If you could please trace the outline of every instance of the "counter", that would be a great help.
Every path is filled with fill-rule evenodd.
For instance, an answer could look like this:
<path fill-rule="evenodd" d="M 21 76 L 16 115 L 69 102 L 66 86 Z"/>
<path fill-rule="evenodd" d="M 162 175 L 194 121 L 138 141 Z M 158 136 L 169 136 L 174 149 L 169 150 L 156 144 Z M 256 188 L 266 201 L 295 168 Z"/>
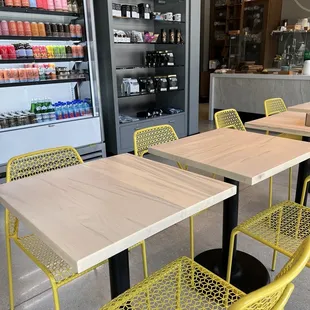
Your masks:
<path fill-rule="evenodd" d="M 209 120 L 213 120 L 214 113 L 214 109 L 220 109 L 218 110 L 233 108 L 240 112 L 259 114 L 265 114 L 264 107 L 264 101 L 267 99 L 277 97 L 281 97 L 288 107 L 291 106 L 310 101 L 310 76 L 296 75 L 282 75 L 260 74 L 211 74 L 210 91 Z"/>

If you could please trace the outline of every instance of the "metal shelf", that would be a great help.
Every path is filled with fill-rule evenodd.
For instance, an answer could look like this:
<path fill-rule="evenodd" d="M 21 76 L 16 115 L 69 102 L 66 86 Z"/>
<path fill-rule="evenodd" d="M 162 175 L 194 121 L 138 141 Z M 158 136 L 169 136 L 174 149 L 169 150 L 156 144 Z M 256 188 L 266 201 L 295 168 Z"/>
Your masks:
<path fill-rule="evenodd" d="M 7 40 L 30 41 L 62 41 L 73 42 L 78 43 L 82 41 L 82 38 L 61 37 L 53 37 L 29 36 L 8 36 L 0 35 L 0 40 Z"/>
<path fill-rule="evenodd" d="M 70 79 L 66 79 L 48 80 L 42 81 L 28 82 L 10 83 L 8 83 L 0 84 L 0 88 L 14 87 L 31 86 L 35 85 L 54 84 L 66 83 L 77 82 L 86 81 L 86 78 L 78 78 L 72 79 L 68 78 Z"/>
<path fill-rule="evenodd" d="M 6 64 L 25 63 L 39 63 L 56 62 L 80 62 L 84 61 L 84 58 L 53 58 L 41 59 L 37 59 L 31 58 L 33 59 L 20 58 L 22 59 L 14 59 L 4 60 L 0 60 L 0 64 Z"/>
<path fill-rule="evenodd" d="M 177 44 L 175 43 L 160 43 L 156 42 L 152 43 L 146 42 L 115 42 L 113 43 L 118 45 L 130 44 L 134 44 L 139 45 L 144 44 L 148 44 L 163 45 L 172 45 L 181 46 L 186 44 L 184 43 Z"/>
<path fill-rule="evenodd" d="M 125 20 L 142 21 L 153 22 L 164 23 L 179 24 L 183 24 L 185 23 L 184 21 L 178 22 L 180 21 L 173 21 L 161 20 L 151 19 L 135 18 L 125 17 L 121 17 L 113 16 L 113 19 L 118 20 Z"/>
<path fill-rule="evenodd" d="M 31 14 L 50 15 L 66 16 L 75 17 L 80 17 L 81 15 L 81 14 L 70 12 L 65 12 L 51 11 L 40 9 L 28 8 L 10 7 L 0 7 L 0 12 L 7 12 L 22 13 Z"/>
<path fill-rule="evenodd" d="M 175 68 L 184 67 L 184 65 L 165 66 L 154 67 L 150 67 L 141 65 L 128 65 L 126 66 L 118 66 L 117 65 L 116 70 L 122 70 L 139 69 L 137 68 L 144 69 L 152 69 L 169 68 Z"/>
<path fill-rule="evenodd" d="M 141 93 L 130 95 L 120 95 L 119 93 L 118 98 L 129 98 L 141 96 L 150 95 L 162 94 L 175 92 L 184 91 L 184 89 L 178 89 L 176 90 L 170 90 L 161 92 L 149 93 Z"/>

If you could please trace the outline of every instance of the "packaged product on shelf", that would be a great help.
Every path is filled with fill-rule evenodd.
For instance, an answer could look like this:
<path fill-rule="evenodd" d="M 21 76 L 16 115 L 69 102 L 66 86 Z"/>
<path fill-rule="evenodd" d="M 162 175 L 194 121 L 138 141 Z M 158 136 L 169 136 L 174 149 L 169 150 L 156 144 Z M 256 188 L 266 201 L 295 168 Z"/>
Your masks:
<path fill-rule="evenodd" d="M 62 9 L 64 12 L 68 12 L 68 4 L 67 0 L 63 0 L 61 1 L 62 3 Z"/>
<path fill-rule="evenodd" d="M 11 22 L 10 20 L 8 25 L 9 31 L 9 35 L 13 36 L 17 36 L 17 26 L 15 21 L 11 20 Z"/>
<path fill-rule="evenodd" d="M 155 93 L 155 88 L 154 81 L 152 77 L 147 77 L 147 81 L 146 88 L 148 93 Z"/>
<path fill-rule="evenodd" d="M 72 12 L 77 13 L 78 13 L 78 9 L 79 11 L 77 0 L 71 0 L 72 5 L 71 3 L 72 11 Z"/>
<path fill-rule="evenodd" d="M 67 58 L 72 58 L 73 56 L 72 51 L 72 47 L 70 46 L 66 46 L 66 54 Z"/>
<path fill-rule="evenodd" d="M 52 23 L 51 25 L 52 35 L 54 37 L 59 37 L 58 28 L 56 23 Z"/>
<path fill-rule="evenodd" d="M 0 25 L 0 36 L 4 35 L 2 33 L 1 23 Z"/>
<path fill-rule="evenodd" d="M 21 0 L 13 0 L 13 6 L 16 7 L 21 7 Z"/>
<path fill-rule="evenodd" d="M 81 45 L 76 45 L 76 48 L 77 58 L 82 58 L 84 57 L 84 53 L 83 46 Z"/>
<path fill-rule="evenodd" d="M 78 51 L 78 47 L 76 45 L 72 45 L 71 47 L 72 51 L 72 57 L 74 58 L 78 58 L 79 56 Z"/>
<path fill-rule="evenodd" d="M 22 7 L 29 8 L 30 5 L 29 0 L 23 0 L 21 1 Z"/>
<path fill-rule="evenodd" d="M 58 11 L 63 11 L 62 5 L 62 1 L 60 0 L 54 0 L 55 10 Z"/>
<path fill-rule="evenodd" d="M 76 38 L 77 36 L 76 32 L 76 28 L 74 24 L 70 24 L 69 26 L 70 32 L 71 39 L 72 38 Z"/>
<path fill-rule="evenodd" d="M 132 32 L 131 30 L 131 42 L 136 43 L 140 43 L 144 42 L 144 36 L 143 32 L 133 30 Z"/>
<path fill-rule="evenodd" d="M 18 59 L 25 58 L 27 57 L 25 45 L 21 43 L 17 44 L 15 44 L 16 56 Z"/>
<path fill-rule="evenodd" d="M 12 7 L 13 5 L 13 0 L 5 0 L 5 6 Z"/>
<path fill-rule="evenodd" d="M 4 78 L 4 83 L 9 83 L 10 81 L 10 76 L 9 71 L 10 70 L 6 69 L 1 70 L 3 71 L 3 75 L 4 77 L 3 80 Z"/>
<path fill-rule="evenodd" d="M 136 19 L 140 18 L 139 9 L 138 11 L 138 6 L 136 5 L 132 5 L 130 6 L 131 12 L 131 18 L 138 18 Z"/>
<path fill-rule="evenodd" d="M 20 82 L 27 82 L 27 78 L 26 69 L 24 68 L 19 68 L 18 70 L 19 78 Z"/>
<path fill-rule="evenodd" d="M 1 23 L 2 36 L 3 35 L 8 36 L 9 34 L 9 29 L 8 22 L 6 20 L 2 20 Z"/>
<path fill-rule="evenodd" d="M 5 83 L 4 76 L 4 69 L 0 69 L 0 84 L 4 84 Z"/>
<path fill-rule="evenodd" d="M 160 92 L 164 92 L 168 90 L 168 84 L 167 77 L 163 76 L 156 76 L 154 77 L 155 87 L 156 91 Z"/>
<path fill-rule="evenodd" d="M 24 22 L 23 23 L 25 36 L 31 36 L 32 34 L 32 32 L 30 22 L 26 21 Z"/>
<path fill-rule="evenodd" d="M 43 24 L 45 25 L 45 30 L 46 36 L 52 36 L 52 31 L 51 24 L 47 22 L 48 23 Z"/>
<path fill-rule="evenodd" d="M 31 30 L 32 36 L 39 36 L 39 32 L 38 23 L 36 22 L 31 22 Z"/>
<path fill-rule="evenodd" d="M 29 0 L 29 4 L 30 8 L 37 8 L 37 5 L 36 0 Z"/>
<path fill-rule="evenodd" d="M 60 23 L 58 24 L 57 25 L 59 37 L 64 37 L 65 35 L 64 29 L 64 25 Z"/>
<path fill-rule="evenodd" d="M 36 0 L 36 4 L 38 9 L 43 9 L 44 7 L 43 0 Z"/>
<path fill-rule="evenodd" d="M 122 16 L 121 9 L 121 4 L 116 3 L 112 3 L 112 16 L 116 17 L 120 17 Z"/>
<path fill-rule="evenodd" d="M 142 94 L 147 93 L 147 78 L 145 77 L 141 77 L 139 78 L 138 79 L 138 80 L 140 88 L 140 93 Z"/>
<path fill-rule="evenodd" d="M 82 26 L 78 24 L 75 25 L 75 31 L 77 39 L 78 38 L 82 38 Z"/>
<path fill-rule="evenodd" d="M 130 18 L 131 16 L 131 10 L 130 5 L 121 5 L 121 13 L 122 17 Z"/>
<path fill-rule="evenodd" d="M 173 90 L 177 90 L 178 88 L 178 82 L 177 75 L 168 75 L 167 80 L 168 78 L 168 88 L 170 91 Z"/>
<path fill-rule="evenodd" d="M 32 47 L 31 47 L 29 43 L 26 43 L 25 46 L 26 50 L 26 54 L 27 58 L 34 58 L 33 53 Z"/>
<path fill-rule="evenodd" d="M 20 36 L 25 36 L 24 25 L 22 21 L 18 21 L 16 22 L 17 28 L 17 35 Z"/>
<path fill-rule="evenodd" d="M 140 13 L 140 18 L 146 19 L 150 19 L 151 17 L 151 8 L 149 4 L 141 3 L 139 5 L 138 3 L 139 15 Z"/>
<path fill-rule="evenodd" d="M 45 27 L 44 23 L 40 22 L 38 24 L 38 28 L 39 36 L 45 37 L 46 35 Z"/>
<path fill-rule="evenodd" d="M 64 24 L 64 36 L 66 37 L 70 37 L 70 28 L 69 24 Z"/>
<path fill-rule="evenodd" d="M 54 55 L 54 51 L 53 46 L 49 45 L 47 47 L 46 45 L 47 53 L 47 57 L 50 58 L 56 58 Z"/>

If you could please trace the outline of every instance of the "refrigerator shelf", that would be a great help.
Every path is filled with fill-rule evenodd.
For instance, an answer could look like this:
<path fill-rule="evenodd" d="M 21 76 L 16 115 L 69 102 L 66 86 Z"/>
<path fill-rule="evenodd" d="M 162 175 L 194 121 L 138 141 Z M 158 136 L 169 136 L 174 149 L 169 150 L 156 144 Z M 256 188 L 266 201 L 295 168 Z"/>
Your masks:
<path fill-rule="evenodd" d="M 139 93 L 131 95 L 121 95 L 119 94 L 118 98 L 130 98 L 139 96 L 152 95 L 162 94 L 169 93 L 184 91 L 184 89 L 180 88 L 179 89 L 173 90 L 164 91 L 160 92 L 150 93 Z"/>
<path fill-rule="evenodd" d="M 138 69 L 152 69 L 169 68 L 177 68 L 184 67 L 184 65 L 180 65 L 166 66 L 150 67 L 142 65 L 125 65 L 123 66 L 118 66 L 117 65 L 116 70 L 125 70 Z"/>
<path fill-rule="evenodd" d="M 46 63 L 53 62 L 51 63 L 58 62 L 83 62 L 84 60 L 84 58 L 52 58 L 40 59 L 36 59 L 32 58 L 34 59 L 16 59 L 0 60 L 0 64 L 8 64 L 27 63 Z"/>
<path fill-rule="evenodd" d="M 84 39 L 80 38 L 62 37 L 54 37 L 30 36 L 14 36 L 0 35 L 0 40 L 11 41 L 9 40 L 26 41 L 63 41 L 77 43 L 83 42 L 81 41 Z"/>
<path fill-rule="evenodd" d="M 53 125 L 70 122 L 78 121 L 88 119 L 94 118 L 96 117 L 91 115 L 91 116 L 87 115 L 89 116 L 85 116 L 70 118 L 61 120 L 51 121 L 39 123 L 31 124 L 27 125 L 4 128 L 0 129 L 0 133 L 11 131 L 21 130 L 29 128 L 39 127 L 46 126 L 52 127 Z"/>
<path fill-rule="evenodd" d="M 73 79 L 66 79 L 48 80 L 42 81 L 28 82 L 10 83 L 8 83 L 0 84 L 0 88 L 16 87 L 27 86 L 40 85 L 49 84 L 53 84 L 68 83 L 77 82 L 86 81 L 86 78 L 77 78 Z"/>
<path fill-rule="evenodd" d="M 7 12 L 22 13 L 31 14 L 50 15 L 67 16 L 76 17 L 80 17 L 81 15 L 79 13 L 55 11 L 50 11 L 41 9 L 33 8 L 23 8 L 15 7 L 0 7 L 0 12 Z"/>

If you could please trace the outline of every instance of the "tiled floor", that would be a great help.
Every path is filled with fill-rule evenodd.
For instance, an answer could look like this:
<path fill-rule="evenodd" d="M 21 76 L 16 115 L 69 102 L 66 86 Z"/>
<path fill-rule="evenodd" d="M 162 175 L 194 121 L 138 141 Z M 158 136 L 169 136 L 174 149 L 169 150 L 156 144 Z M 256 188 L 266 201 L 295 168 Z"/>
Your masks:
<path fill-rule="evenodd" d="M 53 301 L 49 283 L 45 275 L 32 264 L 28 258 L 13 245 L 13 265 L 16 310 L 53 310 Z M 65 286 L 60 289 L 61 310 L 72 310 L 77 309 L 90 310 L 97 309 L 109 300 L 108 266 L 104 266 Z M 187 220 L 166 230 L 147 240 L 148 259 L 150 272 L 154 271 L 180 256 L 189 256 L 189 227 Z M 207 249 L 221 246 L 222 210 L 222 204 L 218 204 L 195 218 L 195 250 L 196 254 Z M 240 197 L 239 220 L 241 221 L 259 212 L 267 207 L 268 197 L 268 180 L 252 187 L 241 185 Z M 291 310 L 304 310 L 309 309 L 310 295 L 310 269 L 305 269 L 295 282 L 295 290 L 286 309 Z M 0 206 L 0 310 L 9 310 L 8 299 L 7 275 L 3 220 L 4 210 Z M 260 260 L 269 268 L 271 264 L 272 251 L 266 247 L 242 235 L 238 240 L 238 248 L 252 254 Z M 143 275 L 140 250 L 138 248 L 131 252 L 130 259 L 132 285 L 143 279 Z M 274 178 L 274 202 L 286 200 L 288 173 L 282 173 Z M 287 260 L 284 256 L 279 255 L 277 272 Z M 201 125 L 201 131 L 211 129 L 213 125 L 206 122 Z M 296 184 L 297 169 L 294 169 L 294 189 Z M 272 277 L 277 273 L 271 273 Z M 26 231 L 22 229 L 22 233 Z"/>

